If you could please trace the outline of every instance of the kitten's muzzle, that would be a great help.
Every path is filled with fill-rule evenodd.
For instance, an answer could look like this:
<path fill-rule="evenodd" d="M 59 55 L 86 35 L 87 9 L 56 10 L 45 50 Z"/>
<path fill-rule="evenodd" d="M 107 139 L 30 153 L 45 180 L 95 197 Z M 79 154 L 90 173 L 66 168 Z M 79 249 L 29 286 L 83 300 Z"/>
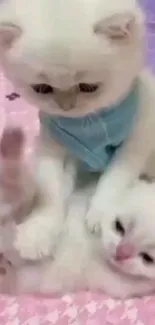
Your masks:
<path fill-rule="evenodd" d="M 66 91 L 64 91 L 56 89 L 54 91 L 54 95 L 53 95 L 55 100 L 59 106 L 61 110 L 67 111 L 71 110 L 75 107 L 76 103 L 77 96 L 75 87 L 70 89 Z"/>
<path fill-rule="evenodd" d="M 115 260 L 119 262 L 119 261 L 123 261 L 128 259 L 132 257 L 134 254 L 134 249 L 133 245 L 129 244 L 126 244 L 122 243 L 124 244 L 119 244 L 116 249 L 116 251 Z"/>

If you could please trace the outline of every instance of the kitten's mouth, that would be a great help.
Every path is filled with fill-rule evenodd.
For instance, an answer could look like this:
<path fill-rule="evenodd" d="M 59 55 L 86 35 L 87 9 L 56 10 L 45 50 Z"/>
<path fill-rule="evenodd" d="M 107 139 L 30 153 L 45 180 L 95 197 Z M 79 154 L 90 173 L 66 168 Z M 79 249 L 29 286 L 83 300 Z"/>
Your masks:
<path fill-rule="evenodd" d="M 114 258 L 109 259 L 107 258 L 106 260 L 108 267 L 114 271 L 115 273 L 119 273 L 120 274 L 124 277 L 125 277 L 129 278 L 134 281 L 141 280 L 145 281 L 147 280 L 151 281 L 148 277 L 141 275 L 132 274 L 128 272 L 128 270 L 122 268 L 123 266 L 123 261 L 121 262 L 116 261 Z"/>
<path fill-rule="evenodd" d="M 115 272 L 121 274 L 125 276 L 129 276 L 133 277 L 135 276 L 130 274 L 123 268 L 124 262 L 125 261 L 118 261 L 114 258 L 116 257 L 110 257 L 112 258 L 106 257 L 106 262 L 109 268 L 113 270 Z"/>
<path fill-rule="evenodd" d="M 106 261 L 108 266 L 113 272 L 118 273 L 124 277 L 128 277 L 129 279 L 129 277 L 134 280 L 135 278 L 135 280 L 140 277 L 138 276 L 136 276 L 131 274 L 126 271 L 127 270 L 122 269 L 122 265 L 123 267 L 122 263 L 119 263 L 113 259 L 107 259 Z"/>
<path fill-rule="evenodd" d="M 109 266 L 118 270 L 121 268 L 122 264 L 122 263 L 117 262 L 113 257 L 109 258 L 107 256 L 106 261 Z"/>

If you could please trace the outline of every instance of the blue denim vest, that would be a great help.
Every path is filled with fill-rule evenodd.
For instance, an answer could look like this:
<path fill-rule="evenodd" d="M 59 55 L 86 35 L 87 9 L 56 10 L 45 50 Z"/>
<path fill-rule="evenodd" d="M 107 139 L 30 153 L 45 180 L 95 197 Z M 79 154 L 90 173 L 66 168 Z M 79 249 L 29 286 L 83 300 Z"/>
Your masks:
<path fill-rule="evenodd" d="M 93 113 L 87 115 L 83 117 L 72 118 L 72 117 L 53 116 L 46 113 L 41 113 L 40 116 L 41 123 L 49 130 L 51 137 L 55 138 L 60 143 L 73 155 L 82 163 L 82 168 L 92 171 L 97 171 L 102 172 L 107 166 L 123 142 L 123 141 L 127 139 L 132 129 L 136 117 L 139 101 L 139 82 L 136 81 L 128 96 L 120 102 L 110 107 L 104 107 L 97 110 Z"/>

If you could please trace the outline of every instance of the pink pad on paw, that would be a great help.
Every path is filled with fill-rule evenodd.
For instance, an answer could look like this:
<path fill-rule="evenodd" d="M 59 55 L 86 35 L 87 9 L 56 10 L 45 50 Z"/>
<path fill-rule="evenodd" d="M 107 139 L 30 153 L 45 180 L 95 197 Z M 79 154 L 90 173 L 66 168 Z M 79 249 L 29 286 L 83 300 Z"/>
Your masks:
<path fill-rule="evenodd" d="M 1 141 L 0 146 L 1 154 L 4 160 L 5 159 L 14 159 L 19 158 L 22 153 L 24 145 L 25 139 L 25 137 L 23 131 L 19 128 L 5 128 L 3 132 Z"/>

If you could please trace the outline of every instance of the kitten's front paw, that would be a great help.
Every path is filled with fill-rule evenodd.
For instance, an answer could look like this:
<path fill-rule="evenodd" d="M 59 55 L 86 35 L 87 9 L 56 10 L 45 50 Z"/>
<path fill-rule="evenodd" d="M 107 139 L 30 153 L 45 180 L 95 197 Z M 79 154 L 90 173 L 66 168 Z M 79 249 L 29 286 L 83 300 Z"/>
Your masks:
<path fill-rule="evenodd" d="M 110 220 L 114 220 L 116 215 L 117 215 L 117 209 L 104 207 L 101 209 L 98 207 L 92 205 L 86 216 L 86 226 L 89 232 L 97 237 L 101 237 L 103 232 L 104 226 L 107 222 L 107 220 L 109 224 Z"/>
<path fill-rule="evenodd" d="M 46 215 L 45 217 L 43 216 L 34 220 L 33 221 L 29 220 L 26 222 L 17 226 L 17 231 L 15 240 L 14 245 L 14 247 L 19 254 L 21 258 L 35 260 L 52 255 L 55 249 L 58 237 L 60 233 L 62 222 L 61 224 L 59 218 L 53 217 L 51 214 L 51 218 L 50 220 L 46 220 L 46 224 L 45 221 Z"/>
<path fill-rule="evenodd" d="M 41 233 L 37 234 L 35 228 L 28 227 L 30 226 L 26 224 L 24 224 L 19 226 L 18 225 L 16 237 L 14 244 L 14 247 L 17 251 L 19 254 L 21 258 L 28 259 L 32 259 L 32 260 L 41 258 L 41 257 L 50 255 L 51 246 L 50 243 L 49 237 L 47 234 Z"/>
<path fill-rule="evenodd" d="M 97 236 L 100 237 L 101 235 L 102 230 L 101 226 L 101 222 L 102 216 L 100 212 L 95 209 L 91 209 L 87 214 L 86 217 L 85 222 L 87 230 L 92 234 Z"/>

